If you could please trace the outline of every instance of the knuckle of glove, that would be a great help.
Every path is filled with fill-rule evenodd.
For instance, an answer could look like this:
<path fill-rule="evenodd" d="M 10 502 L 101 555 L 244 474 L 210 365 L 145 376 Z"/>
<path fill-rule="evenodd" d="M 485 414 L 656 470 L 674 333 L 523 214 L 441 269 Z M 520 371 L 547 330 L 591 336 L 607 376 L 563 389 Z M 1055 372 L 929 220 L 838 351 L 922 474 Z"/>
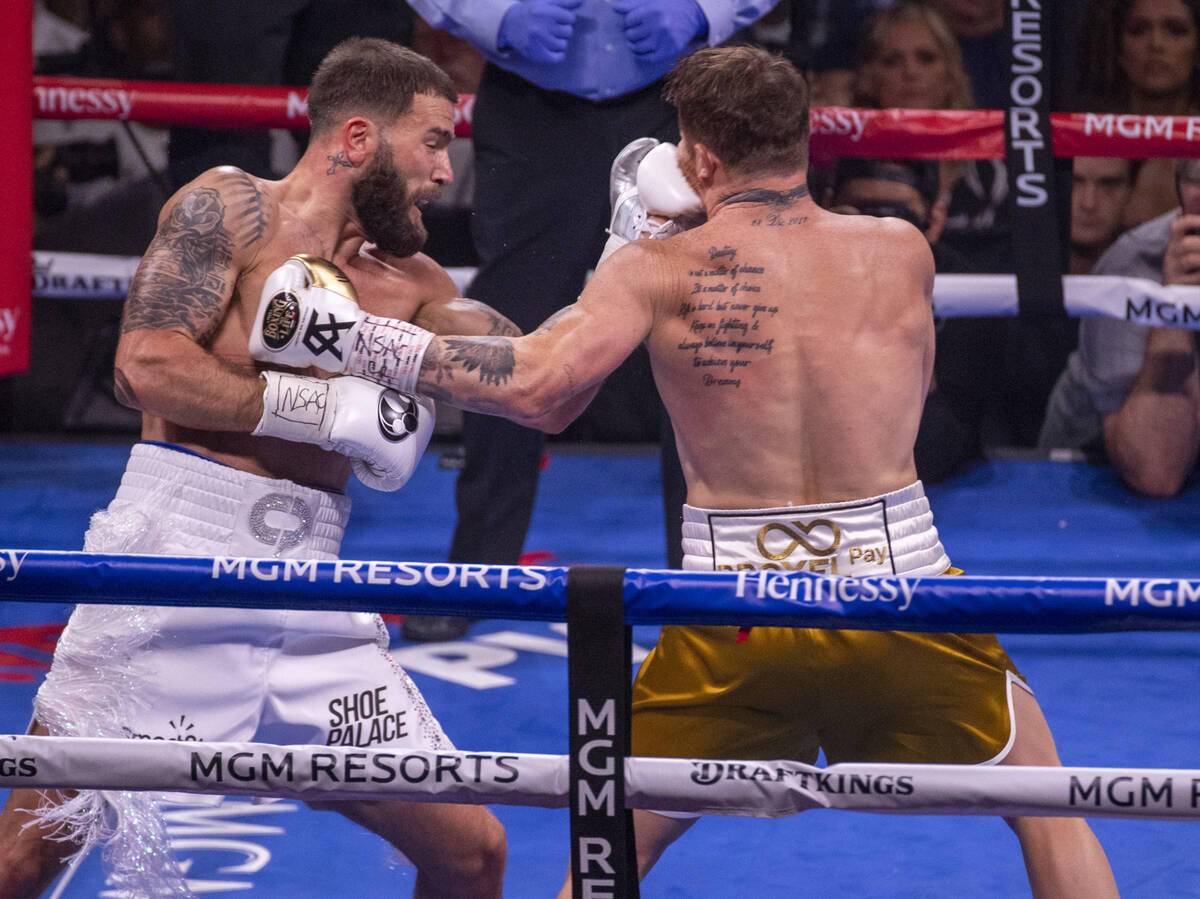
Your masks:
<path fill-rule="evenodd" d="M 679 169 L 675 154 L 676 150 L 675 144 L 663 143 L 651 149 L 642 159 L 638 166 L 636 179 L 638 194 L 645 209 L 651 214 L 671 218 L 687 213 L 699 212 L 703 205 Z"/>
<path fill-rule="evenodd" d="M 354 428 L 356 432 L 352 446 L 346 445 L 342 451 L 351 458 L 353 470 L 361 482 L 372 489 L 383 491 L 396 491 L 411 478 L 432 436 L 435 414 L 432 401 L 387 389 L 380 389 L 372 383 L 369 397 L 355 402 Z"/>
<path fill-rule="evenodd" d="M 273 360 L 283 361 L 277 354 L 286 351 L 299 334 L 301 310 L 300 296 L 306 288 L 305 268 L 298 261 L 289 260 L 269 275 L 264 284 L 250 337 L 250 349 L 252 357 L 261 361 Z"/>
<path fill-rule="evenodd" d="M 347 352 L 356 326 L 363 317 L 354 289 L 348 278 L 332 263 L 310 257 L 293 257 L 273 272 L 265 282 L 250 339 L 250 351 L 254 359 L 298 367 L 313 365 L 334 372 L 344 370 Z"/>
<path fill-rule="evenodd" d="M 636 186 L 637 170 L 640 163 L 648 152 L 660 143 L 658 139 L 651 137 L 641 137 L 630 142 L 616 155 L 610 169 L 610 206 L 615 212 L 618 201 L 622 194 Z"/>

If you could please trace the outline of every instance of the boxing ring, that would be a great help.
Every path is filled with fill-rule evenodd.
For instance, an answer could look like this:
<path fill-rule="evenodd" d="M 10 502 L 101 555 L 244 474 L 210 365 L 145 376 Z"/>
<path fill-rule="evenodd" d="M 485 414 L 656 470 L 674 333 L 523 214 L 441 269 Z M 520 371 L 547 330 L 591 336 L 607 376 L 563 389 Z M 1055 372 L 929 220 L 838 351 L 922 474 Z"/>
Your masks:
<path fill-rule="evenodd" d="M 18 561 L 3 552 L 5 674 L 25 673 L 29 682 L 4 682 L 1 725 L 11 735 L 23 731 L 34 687 L 53 641 L 45 634 L 75 596 L 123 602 L 204 588 L 205 602 L 297 602 L 325 585 L 324 602 L 400 612 L 415 608 L 507 616 L 476 624 L 464 642 L 435 646 L 393 642 L 393 655 L 415 678 L 463 752 L 500 761 L 500 780 L 528 770 L 538 789 L 493 784 L 472 794 L 491 805 L 510 833 L 509 896 L 549 896 L 561 880 L 568 846 L 568 646 L 563 634 L 565 577 L 576 563 L 629 564 L 630 589 L 643 593 L 629 606 L 636 622 L 667 619 L 694 604 L 695 614 L 745 622 L 748 615 L 837 616 L 813 602 L 807 611 L 765 592 L 757 611 L 716 595 L 730 575 L 658 573 L 654 568 L 662 546 L 656 457 L 651 452 L 554 454 L 544 476 L 528 544 L 554 553 L 563 566 L 521 566 L 501 589 L 498 568 L 474 567 L 454 571 L 437 561 L 453 526 L 453 476 L 428 453 L 406 493 L 406 511 L 426 525 L 417 533 L 397 533 L 390 498 L 353 486 L 356 526 L 347 533 L 346 557 L 377 562 L 345 562 L 340 585 L 328 563 L 287 582 L 264 561 L 218 565 L 210 559 L 89 559 L 71 551 L 88 516 L 112 492 L 123 465 L 124 446 L 0 445 L 4 545 L 48 547 Z M 1020 460 L 982 465 L 929 490 L 947 549 L 956 563 L 989 576 L 954 579 L 999 630 L 1030 631 L 1050 614 L 1056 625 L 1001 638 L 1038 693 L 1067 764 L 1105 769 L 1077 782 L 1076 799 L 1127 802 L 1128 818 L 1093 818 L 1125 896 L 1195 895 L 1200 875 L 1193 853 L 1194 823 L 1160 820 L 1164 778 L 1174 776 L 1171 814 L 1191 815 L 1191 775 L 1199 733 L 1194 696 L 1200 665 L 1194 635 L 1200 537 L 1183 528 L 1200 513 L 1200 498 L 1190 495 L 1163 503 L 1129 497 L 1106 468 Z M 930 791 L 952 816 L 915 814 L 916 806 L 891 805 L 892 814 L 848 814 L 845 802 L 900 803 L 912 797 L 840 789 L 833 780 L 805 794 L 798 765 L 782 780 L 743 782 L 770 811 L 800 809 L 819 797 L 831 806 L 771 820 L 735 814 L 707 817 L 665 856 L 642 888 L 645 896 L 792 895 L 788 883 L 809 882 L 817 895 L 1021 895 L 1025 889 L 1017 845 L 1001 822 L 957 806 L 1011 800 L 1010 786 L 973 778 L 1008 772 L 968 769 Z M 246 797 L 268 793 L 262 778 L 247 782 L 246 752 L 255 753 L 255 773 L 287 770 L 281 749 L 243 745 L 224 749 L 221 767 L 205 755 L 196 770 L 236 796 L 218 811 L 198 803 L 167 808 L 178 853 L 194 862 L 197 881 L 252 884 L 263 895 L 336 896 L 336 869 L 354 863 L 356 882 L 394 888 L 405 870 L 387 871 L 380 841 L 327 816 L 297 813 L 300 784 L 282 785 L 280 803 L 252 806 Z M 180 793 L 191 776 L 193 743 L 139 743 L 66 766 L 87 776 L 155 778 Z M 952 626 L 956 604 L 916 587 L 911 603 L 877 604 L 867 612 L 916 625 L 927 612 Z M 308 747 L 343 759 L 318 758 L 316 789 L 327 789 L 369 761 L 340 756 L 348 749 Z M 64 896 L 95 896 L 103 889 L 103 868 L 95 857 L 84 864 Z M 419 798 L 426 764 L 413 758 L 386 788 Z M 1029 780 L 1018 785 L 1024 802 L 1045 802 L 1055 789 Z M 1036 584 L 1038 594 L 1015 602 L 977 598 L 1000 587 L 1014 597 Z M 616 478 L 626 489 L 580 507 L 579 491 L 597 495 Z M 634 622 L 633 643 L 651 646 L 657 628 Z M 643 802 L 635 764 L 630 766 L 630 801 Z M 400 761 L 386 758 L 371 772 L 400 771 Z M 1036 491 L 1040 502 L 1014 505 L 1011 497 Z M 1034 579 L 1006 576 L 1033 569 L 1056 577 Z M 652 782 L 663 791 L 673 776 L 655 771 Z M 314 770 L 295 754 L 292 773 Z M 871 770 L 871 784 L 890 773 Z"/>
<path fill-rule="evenodd" d="M 928 492 L 950 557 L 972 574 L 959 578 L 832 579 L 794 572 L 684 573 L 657 569 L 662 538 L 655 461 L 644 453 L 557 455 L 545 474 L 529 542 L 564 563 L 558 566 L 457 566 L 438 561 L 449 541 L 452 477 L 428 455 L 401 497 L 419 532 L 397 535 L 386 497 L 351 486 L 356 512 L 340 562 L 86 555 L 74 551 L 90 513 L 108 500 L 120 476 L 124 447 L 0 444 L 5 514 L 0 529 L 0 677 L 6 697 L 0 705 L 0 787 L 65 786 L 169 791 L 168 832 L 195 893 L 329 896 L 395 890 L 407 871 L 388 869 L 378 840 L 340 823 L 300 824 L 298 799 L 377 797 L 490 804 L 509 830 L 508 896 L 549 896 L 561 881 L 571 845 L 600 840 L 620 873 L 626 808 L 681 809 L 713 814 L 664 856 L 642 890 L 653 896 L 795 895 L 797 882 L 819 895 L 1013 895 L 1025 891 L 1019 851 L 996 814 L 1085 814 L 1104 843 L 1124 896 L 1200 896 L 1200 865 L 1190 848 L 1200 816 L 1199 705 L 1200 545 L 1188 532 L 1200 511 L 1196 497 L 1158 503 L 1130 498 L 1107 471 L 1076 464 L 1013 461 L 975 468 Z M 998 632 L 1036 691 L 1068 767 L 1058 769 L 861 765 L 814 768 L 787 761 L 627 759 L 629 669 L 665 622 Z M 69 606 L 76 602 L 352 609 L 404 613 L 463 614 L 488 619 L 457 644 L 393 647 L 462 751 L 440 754 L 347 748 L 22 737 L 31 700 Z M 33 115 L 287 128 L 303 122 L 303 98 L 289 90 L 36 78 Z M 814 110 L 814 140 L 834 154 L 932 158 L 981 158 L 1006 154 L 1004 113 Z M 1191 120 L 1057 114 L 1044 120 L 1059 155 L 1189 156 L 1200 128 Z M 1200 292 L 1133 279 L 1062 278 L 1062 310 L 1200 328 Z M 40 252 L 33 257 L 34 295 L 78 299 L 123 297 L 138 260 Z M 938 277 L 934 302 L 939 315 L 1011 315 L 1026 310 L 1021 274 Z M 61 880 L 54 896 L 106 896 L 100 859 L 91 857 Z M 597 895 L 636 895 L 637 890 L 584 859 L 578 878 L 593 877 Z M 469 134 L 469 97 L 459 108 L 459 134 Z M 1020 495 L 1037 496 L 1039 509 L 1012 508 Z M 354 871 L 352 888 L 326 868 Z"/>

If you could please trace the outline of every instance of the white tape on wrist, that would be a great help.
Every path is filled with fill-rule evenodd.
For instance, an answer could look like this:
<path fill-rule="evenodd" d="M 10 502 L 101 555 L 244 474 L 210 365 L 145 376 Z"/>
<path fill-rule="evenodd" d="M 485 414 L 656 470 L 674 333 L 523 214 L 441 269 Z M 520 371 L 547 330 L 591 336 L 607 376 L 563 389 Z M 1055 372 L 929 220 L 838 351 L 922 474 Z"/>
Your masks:
<path fill-rule="evenodd" d="M 406 393 L 414 393 L 425 353 L 435 334 L 408 322 L 368 315 L 362 323 L 347 357 L 345 371 L 349 374 L 361 376 L 381 385 Z"/>
<path fill-rule="evenodd" d="M 252 434 L 256 436 L 270 436 L 292 441 L 325 445 L 329 428 L 328 414 L 329 384 L 325 380 L 275 371 L 265 371 L 261 375 L 265 382 L 263 393 L 263 413 Z"/>

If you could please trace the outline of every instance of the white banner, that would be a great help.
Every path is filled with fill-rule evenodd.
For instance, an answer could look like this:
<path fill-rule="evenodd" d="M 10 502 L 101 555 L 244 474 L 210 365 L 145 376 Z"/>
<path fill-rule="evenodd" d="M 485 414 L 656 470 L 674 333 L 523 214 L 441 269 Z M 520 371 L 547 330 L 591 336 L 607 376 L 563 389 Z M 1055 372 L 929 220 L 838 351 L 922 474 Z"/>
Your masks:
<path fill-rule="evenodd" d="M 1063 277 L 1065 307 L 1070 316 L 1103 315 L 1147 325 L 1173 326 L 1200 330 L 1200 287 L 1178 285 L 1164 286 L 1151 280 L 1116 276 L 1079 275 Z M 34 253 L 33 296 L 64 299 L 123 299 L 141 258 L 40 251 Z M 935 314 L 942 317 L 1017 316 L 1018 310 L 1015 274 L 988 275 L 936 275 L 933 296 Z M 465 296 L 476 270 L 466 266 L 446 269 L 461 294 Z"/>
<path fill-rule="evenodd" d="M 558 808 L 568 806 L 568 763 L 565 755 L 278 745 L 254 743 L 214 743 L 72 738 L 0 735 L 0 786 L 8 788 L 69 788 L 251 796 L 314 800 L 345 799 L 395 799 Z M 773 818 L 815 808 L 910 814 L 1077 816 L 1200 820 L 1200 770 L 926 765 L 840 764 L 821 769 L 792 761 L 752 761 L 631 758 L 626 761 L 627 803 L 632 808 Z M 582 797 L 598 808 L 611 799 L 603 792 Z"/>
<path fill-rule="evenodd" d="M 33 296 L 39 298 L 64 299 L 123 299 L 127 293 L 134 274 L 141 258 L 78 253 L 34 251 L 33 256 Z"/>
<path fill-rule="evenodd" d="M 1063 277 L 1065 309 L 1070 316 L 1101 315 L 1146 325 L 1169 326 L 1200 329 L 1200 287 L 1180 285 L 1165 286 L 1148 279 L 1100 275 L 1069 275 Z M 1018 313 L 1015 275 L 936 275 L 934 289 L 934 313 L 943 317 L 1014 316 Z"/>

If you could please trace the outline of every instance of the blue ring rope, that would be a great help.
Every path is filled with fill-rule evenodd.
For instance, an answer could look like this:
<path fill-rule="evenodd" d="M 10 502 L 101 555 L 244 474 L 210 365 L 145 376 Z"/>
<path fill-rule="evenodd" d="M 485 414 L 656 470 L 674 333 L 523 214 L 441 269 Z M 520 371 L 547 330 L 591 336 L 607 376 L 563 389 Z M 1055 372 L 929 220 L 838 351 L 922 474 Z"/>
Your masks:
<path fill-rule="evenodd" d="M 677 624 L 820 627 L 908 631 L 1024 633 L 1082 633 L 1139 630 L 1200 630 L 1200 580 L 1159 578 L 924 576 L 849 578 L 780 571 L 708 572 L 626 569 L 623 587 L 627 624 Z M 567 568 L 346 560 L 335 561 L 226 557 L 183 557 L 0 549 L 0 600 L 17 601 L 307 609 L 453 615 L 547 621 L 565 621 Z"/>

